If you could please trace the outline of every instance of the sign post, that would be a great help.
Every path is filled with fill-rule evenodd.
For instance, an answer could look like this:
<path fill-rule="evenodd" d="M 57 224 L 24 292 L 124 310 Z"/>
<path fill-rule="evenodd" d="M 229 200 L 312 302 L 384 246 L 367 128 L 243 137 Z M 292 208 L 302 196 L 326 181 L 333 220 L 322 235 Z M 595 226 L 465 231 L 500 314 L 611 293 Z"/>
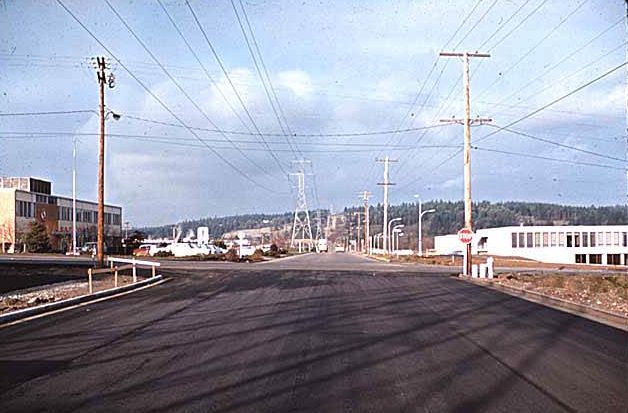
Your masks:
<path fill-rule="evenodd" d="M 463 267 L 463 275 L 468 276 L 470 275 L 471 261 L 471 244 L 473 236 L 472 230 L 468 228 L 463 228 L 458 231 L 457 235 L 461 243 L 466 245 L 465 251 Z"/>

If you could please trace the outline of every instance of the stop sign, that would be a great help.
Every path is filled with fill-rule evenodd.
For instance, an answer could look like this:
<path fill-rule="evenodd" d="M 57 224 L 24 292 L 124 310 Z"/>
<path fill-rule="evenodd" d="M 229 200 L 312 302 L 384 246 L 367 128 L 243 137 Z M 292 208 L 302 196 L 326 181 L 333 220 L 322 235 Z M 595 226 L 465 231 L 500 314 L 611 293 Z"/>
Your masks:
<path fill-rule="evenodd" d="M 463 228 L 459 230 L 457 235 L 459 239 L 463 244 L 467 244 L 471 243 L 472 239 L 473 233 L 470 229 L 466 228 Z"/>

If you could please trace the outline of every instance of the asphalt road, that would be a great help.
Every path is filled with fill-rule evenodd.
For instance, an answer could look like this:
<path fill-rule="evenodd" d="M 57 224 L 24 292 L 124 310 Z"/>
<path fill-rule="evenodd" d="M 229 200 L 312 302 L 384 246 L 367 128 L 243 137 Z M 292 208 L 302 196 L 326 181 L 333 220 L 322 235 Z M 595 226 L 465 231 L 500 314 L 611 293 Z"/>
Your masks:
<path fill-rule="evenodd" d="M 624 412 L 628 410 L 627 393 L 628 333 L 455 279 L 445 273 L 407 272 L 407 267 L 387 265 L 343 254 L 311 255 L 271 263 L 203 268 L 208 264 L 184 265 L 166 270 L 173 275 L 173 281 L 112 300 L 100 302 L 25 323 L 0 329 L 0 411 L 21 411 L 276 412 L 401 412 L 406 411 L 551 412 L 555 411 Z"/>

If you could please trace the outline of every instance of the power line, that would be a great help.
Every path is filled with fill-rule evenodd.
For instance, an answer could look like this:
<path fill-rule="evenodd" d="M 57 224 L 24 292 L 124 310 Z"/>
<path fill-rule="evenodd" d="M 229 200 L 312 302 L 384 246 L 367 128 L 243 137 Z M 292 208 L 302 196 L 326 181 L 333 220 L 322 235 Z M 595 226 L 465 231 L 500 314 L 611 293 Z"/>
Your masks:
<path fill-rule="evenodd" d="M 535 110 L 502 127 L 500 127 L 495 131 L 488 134 L 477 140 L 476 143 L 480 142 L 485 140 L 491 136 L 522 121 L 529 118 L 546 109 L 574 94 L 591 85 L 615 72 L 628 64 L 628 60 L 619 65 L 607 71 L 601 75 L 589 81 L 575 89 L 562 96 Z"/>
<path fill-rule="evenodd" d="M 33 131 L 0 131 L 0 139 L 25 139 L 56 138 L 63 136 L 71 137 L 78 136 L 99 136 L 99 133 L 60 131 L 47 132 Z M 168 135 L 125 134 L 113 133 L 107 133 L 107 137 L 122 138 L 130 138 L 164 140 L 170 142 L 176 139 L 178 141 L 196 141 L 196 138 L 190 138 Z M 306 142 L 301 145 L 310 146 L 341 147 L 356 148 L 375 148 L 371 150 L 382 147 L 380 144 L 368 143 L 328 143 Z M 261 145 L 261 142 L 253 140 L 232 140 L 232 142 L 244 144 Z M 394 145 L 389 148 L 397 150 L 406 150 L 415 147 L 412 145 Z M 436 145 L 422 145 L 421 148 L 449 148 L 458 146 Z M 221 143 L 228 143 L 221 139 L 202 138 L 204 142 Z M 286 145 L 288 142 L 270 142 L 274 145 Z M 247 148 L 241 148 L 244 150 L 250 150 Z M 266 147 L 261 150 L 267 151 Z M 218 149 L 226 149 L 222 147 Z"/>
<path fill-rule="evenodd" d="M 626 159 L 619 158 L 596 152 L 580 148 L 562 143 L 539 137 L 526 133 L 504 127 L 500 129 L 502 130 L 538 141 L 551 144 L 560 147 L 568 149 L 603 158 L 622 162 L 626 162 Z M 497 125 L 487 124 L 492 127 L 501 128 Z"/>
<path fill-rule="evenodd" d="M 615 27 L 621 23 L 626 19 L 623 17 L 605 29 L 583 45 L 573 51 L 556 63 L 548 68 L 542 73 L 533 79 L 531 80 L 514 92 L 503 98 L 498 102 L 498 104 L 502 103 L 508 100 L 515 95 L 525 89 L 530 85 L 541 78 L 566 61 L 572 57 L 576 54 L 584 49 Z"/>
<path fill-rule="evenodd" d="M 471 33 L 483 20 L 488 14 L 499 0 L 494 0 L 492 4 L 488 7 L 482 15 L 468 31 L 458 42 L 452 49 L 455 50 L 459 47 L 462 43 Z"/>
<path fill-rule="evenodd" d="M 270 192 L 277 193 L 278 192 L 258 182 L 249 176 L 239 168 L 206 143 L 178 116 L 148 87 L 100 40 L 63 2 L 62 0 L 56 0 L 59 5 L 99 44 L 145 91 L 149 94 L 175 119 L 203 144 L 207 148 L 226 164 L 245 179 L 253 184 Z"/>
<path fill-rule="evenodd" d="M 63 111 L 56 111 L 34 112 L 0 112 L 0 116 L 35 116 L 54 115 L 67 114 L 90 113 L 98 113 L 94 110 L 65 110 Z"/>
<path fill-rule="evenodd" d="M 518 60 L 511 65 L 506 69 L 500 72 L 500 75 L 477 97 L 480 98 L 485 94 L 489 92 L 495 84 L 503 80 L 504 76 L 518 65 L 544 42 L 553 34 L 571 17 L 578 11 L 581 9 L 584 4 L 588 2 L 588 0 L 583 0 L 566 16 L 543 37 L 522 55 L 520 56 Z"/>
<path fill-rule="evenodd" d="M 526 0 L 525 2 L 521 4 L 517 10 L 507 19 L 502 23 L 499 26 L 488 38 L 486 38 L 484 42 L 477 47 L 478 50 L 483 50 L 485 45 L 497 35 L 503 28 L 507 26 L 510 21 L 532 0 Z"/>
<path fill-rule="evenodd" d="M 240 0 L 240 5 L 253 42 L 259 58 L 259 64 L 250 42 L 235 4 L 233 0 L 230 0 L 248 50 L 252 59 L 266 96 L 274 115 L 281 130 L 286 135 L 286 139 L 294 153 L 295 159 L 298 159 L 298 155 L 289 137 L 291 134 L 290 128 L 285 119 L 285 114 L 283 117 L 283 122 L 280 116 L 278 110 L 283 114 L 280 103 L 278 99 L 258 45 L 243 4 Z M 259 65 L 261 64 L 266 78 L 266 82 Z M 272 97 L 269 91 L 269 87 L 272 92 Z"/>
<path fill-rule="evenodd" d="M 250 132 L 252 132 L 248 124 L 242 119 L 240 115 L 235 109 L 215 80 L 211 75 L 187 39 L 184 35 L 171 15 L 161 0 L 157 0 L 162 9 L 178 34 L 186 45 L 191 54 L 192 54 L 207 78 L 218 92 L 231 111 L 245 128 Z"/>
<path fill-rule="evenodd" d="M 609 165 L 572 160 L 541 156 L 542 155 L 535 155 L 528 153 L 524 153 L 501 150 L 497 149 L 487 148 L 472 146 L 472 149 L 484 151 L 504 154 L 518 156 L 535 159 L 545 160 L 549 161 L 566 163 L 570 164 L 597 167 L 624 171 L 628 168 L 622 167 L 617 167 Z"/>
<path fill-rule="evenodd" d="M 218 127 L 215 123 L 181 85 L 170 73 L 157 58 L 143 41 L 139 37 L 125 20 L 112 5 L 109 0 L 104 0 L 110 9 L 153 60 L 162 70 L 174 84 L 185 97 L 195 108 L 214 128 L 218 129 Z M 264 168 L 244 153 L 240 151 L 234 143 L 233 147 L 248 161 L 263 172 L 268 173 Z M 230 139 L 226 134 L 222 134 L 228 142 Z"/>
<path fill-rule="evenodd" d="M 414 132 L 426 129 L 438 128 L 444 126 L 441 124 L 427 126 L 403 129 L 377 131 L 363 132 L 335 133 L 320 133 L 316 134 L 312 133 L 307 134 L 301 133 L 293 133 L 293 137 L 305 137 L 309 138 L 316 137 L 322 138 L 333 137 L 349 137 L 372 136 Z M 125 115 L 125 118 L 128 118 L 141 121 L 175 127 L 181 127 L 180 125 L 131 115 Z M 259 133 L 247 133 L 242 131 L 224 130 L 220 130 L 204 128 L 197 128 L 193 127 L 192 129 L 211 132 L 223 132 L 227 134 L 242 135 L 254 135 L 258 137 Z M 270 137 L 282 137 L 287 135 L 276 133 L 262 133 L 263 136 Z"/>
<path fill-rule="evenodd" d="M 543 7 L 548 0 L 544 0 L 538 4 L 536 8 L 534 9 L 527 15 L 514 27 L 499 40 L 487 49 L 490 53 L 492 51 L 515 31 L 520 27 L 532 16 L 537 13 L 540 8 Z"/>
<path fill-rule="evenodd" d="M 422 83 L 422 84 L 407 112 L 401 120 L 397 129 L 400 129 L 401 127 L 406 121 L 411 113 L 421 111 L 430 99 L 434 90 L 440 81 L 448 62 L 446 61 L 427 95 L 417 110 L 414 109 L 416 103 L 419 99 L 431 75 L 434 71 L 438 63 L 439 59 L 435 59 L 433 65 Z M 484 0 L 478 0 L 470 11 L 463 19 L 449 39 L 448 39 L 443 46 L 444 50 L 455 37 L 482 2 Z M 365 175 L 364 186 L 371 178 L 376 164 L 372 164 L 369 170 Z M 391 136 L 388 140 L 383 150 L 378 155 L 379 158 L 384 152 L 386 147 L 392 143 L 394 136 Z M 421 141 L 425 134 L 424 132 L 416 141 L 417 145 Z M 410 126 L 414 123 L 412 119 L 409 124 Z"/>
<path fill-rule="evenodd" d="M 232 81 L 219 56 L 208 37 L 194 10 L 188 0 L 184 0 L 189 9 L 194 19 L 197 26 L 201 32 L 209 48 L 220 67 L 225 77 L 229 83 L 243 109 L 247 115 L 249 120 L 257 131 L 259 136 L 268 148 L 271 155 L 285 176 L 289 181 L 289 175 L 274 152 L 270 148 L 266 142 L 258 126 L 254 120 Z"/>
<path fill-rule="evenodd" d="M 572 95 L 611 74 L 628 64 L 628 61 L 627 61 L 611 69 L 599 76 L 562 96 L 543 106 L 512 122 L 505 126 L 497 127 L 498 129 L 478 139 L 473 143 L 477 143 L 485 140 L 501 131 L 529 118 L 542 111 Z M 462 150 L 458 150 L 452 154 L 436 166 L 430 169 L 431 174 L 432 173 L 457 155 L 462 152 Z M 421 177 L 412 180 L 407 183 L 402 185 L 402 188 L 419 180 Z"/>

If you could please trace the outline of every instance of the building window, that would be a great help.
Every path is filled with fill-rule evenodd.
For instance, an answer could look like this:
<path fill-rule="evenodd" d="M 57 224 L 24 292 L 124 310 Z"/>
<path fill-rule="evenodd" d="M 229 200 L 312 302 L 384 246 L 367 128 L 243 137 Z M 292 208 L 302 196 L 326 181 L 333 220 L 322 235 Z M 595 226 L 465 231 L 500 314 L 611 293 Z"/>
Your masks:
<path fill-rule="evenodd" d="M 590 245 L 591 247 L 595 247 L 596 245 L 596 233 L 594 232 L 590 232 Z"/>
<path fill-rule="evenodd" d="M 553 232 L 551 234 L 551 247 L 556 247 L 557 245 L 557 233 Z"/>
<path fill-rule="evenodd" d="M 517 248 L 517 233 L 513 233 L 515 232 L 511 233 L 511 247 L 513 248 Z"/>
<path fill-rule="evenodd" d="M 623 232 L 622 235 L 622 246 L 626 247 L 627 245 L 628 247 L 628 241 L 627 237 L 628 233 L 627 232 Z"/>
<path fill-rule="evenodd" d="M 598 232 L 597 235 L 597 246 L 603 246 L 605 245 L 604 240 L 604 233 L 602 232 Z"/>
<path fill-rule="evenodd" d="M 578 232 L 574 233 L 574 247 L 580 247 L 580 234 L 581 233 Z"/>
<path fill-rule="evenodd" d="M 546 232 L 544 232 L 542 236 L 543 236 L 543 247 L 548 247 L 549 245 L 549 234 Z"/>
<path fill-rule="evenodd" d="M 618 232 L 614 232 L 613 240 L 613 244 L 616 246 L 619 246 L 620 244 L 620 233 Z"/>
<path fill-rule="evenodd" d="M 620 254 L 607 254 L 607 265 L 620 265 Z"/>
<path fill-rule="evenodd" d="M 587 232 L 583 232 L 582 235 L 582 247 L 588 247 L 589 243 L 588 245 L 589 238 L 588 240 L 588 234 Z"/>
<path fill-rule="evenodd" d="M 539 247 L 541 246 L 540 242 L 541 238 L 540 239 L 540 234 L 541 233 L 538 232 L 534 233 L 534 247 Z"/>
<path fill-rule="evenodd" d="M 521 233 L 523 232 L 519 233 L 518 234 L 518 244 L 519 248 L 521 248 L 525 247 L 525 233 Z"/>
<path fill-rule="evenodd" d="M 33 218 L 34 216 L 35 210 L 34 206 L 32 202 L 22 201 L 17 200 L 19 201 L 16 201 L 16 212 L 17 216 L 28 218 Z"/>
<path fill-rule="evenodd" d="M 559 235 L 559 245 L 560 247 L 564 247 L 565 245 L 565 234 L 564 232 L 560 232 Z"/>
<path fill-rule="evenodd" d="M 589 254 L 589 263 L 592 264 L 601 264 L 602 262 L 602 254 Z"/>
<path fill-rule="evenodd" d="M 566 236 L 566 246 L 569 247 L 573 247 L 573 236 L 571 232 L 568 232 Z"/>
<path fill-rule="evenodd" d="M 575 254 L 575 262 L 578 263 L 586 263 L 586 254 Z"/>
<path fill-rule="evenodd" d="M 605 241 L 605 245 L 607 246 L 611 246 L 612 244 L 612 233 L 610 232 L 606 232 Z"/>
<path fill-rule="evenodd" d="M 526 233 L 526 245 L 529 249 L 530 248 L 533 246 L 533 233 Z"/>

